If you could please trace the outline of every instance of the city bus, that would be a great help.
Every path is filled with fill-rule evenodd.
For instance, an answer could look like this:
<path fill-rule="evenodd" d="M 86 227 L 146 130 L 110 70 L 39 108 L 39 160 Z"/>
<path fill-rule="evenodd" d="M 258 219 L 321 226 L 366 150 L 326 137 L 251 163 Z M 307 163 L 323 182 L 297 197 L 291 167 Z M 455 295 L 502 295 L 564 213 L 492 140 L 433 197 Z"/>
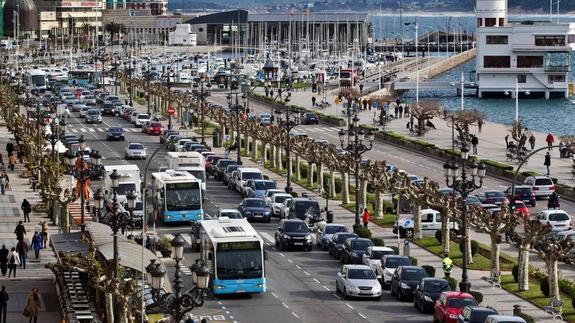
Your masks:
<path fill-rule="evenodd" d="M 157 172 L 152 174 L 152 191 L 154 211 L 156 215 L 165 223 L 178 222 L 194 222 L 203 220 L 203 214 L 201 181 L 186 171 L 181 171 L 167 170 L 163 172 Z"/>
<path fill-rule="evenodd" d="M 92 69 L 77 69 L 68 71 L 68 85 L 81 86 L 86 86 L 90 84 L 95 84 L 96 79 L 94 75 L 100 79 L 100 71 L 96 72 Z"/>
<path fill-rule="evenodd" d="M 210 269 L 213 293 L 217 295 L 223 294 L 260 293 L 266 291 L 266 279 L 264 261 L 266 257 L 263 240 L 246 219 L 232 219 L 225 217 L 202 221 L 200 231 L 200 254 L 202 259 Z"/>
<path fill-rule="evenodd" d="M 47 89 L 48 81 L 48 75 L 49 74 L 44 71 L 37 69 L 33 69 L 35 70 L 28 70 L 26 73 L 27 84 L 29 85 L 31 91 L 44 91 Z"/>

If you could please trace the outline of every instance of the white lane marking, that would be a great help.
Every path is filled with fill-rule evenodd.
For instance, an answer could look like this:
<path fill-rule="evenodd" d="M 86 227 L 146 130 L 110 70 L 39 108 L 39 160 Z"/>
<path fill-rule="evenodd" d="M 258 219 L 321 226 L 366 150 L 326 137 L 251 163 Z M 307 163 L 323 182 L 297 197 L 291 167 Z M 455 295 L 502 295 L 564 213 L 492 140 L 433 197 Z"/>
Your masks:
<path fill-rule="evenodd" d="M 273 292 L 271 293 L 273 297 L 278 298 L 280 298 Z"/>
<path fill-rule="evenodd" d="M 95 129 L 99 132 L 104 132 L 106 131 L 102 128 L 97 128 Z"/>
<path fill-rule="evenodd" d="M 327 286 L 323 285 L 321 286 L 328 291 L 330 291 L 330 290 Z"/>
<path fill-rule="evenodd" d="M 271 245 L 269 242 L 266 242 L 267 247 L 268 246 L 272 246 Z"/>
<path fill-rule="evenodd" d="M 285 257 L 285 254 L 281 253 L 280 254 L 279 252 L 280 256 Z"/>
<path fill-rule="evenodd" d="M 296 268 L 301 270 L 302 268 L 298 265 L 296 265 Z"/>
<path fill-rule="evenodd" d="M 293 261 L 292 260 L 288 258 L 287 260 L 291 263 L 293 263 Z"/>
<path fill-rule="evenodd" d="M 299 319 L 300 318 L 296 313 L 292 312 L 290 313 L 295 317 Z"/>
<path fill-rule="evenodd" d="M 338 299 L 340 299 L 342 298 L 338 295 L 334 293 L 333 295 Z"/>
<path fill-rule="evenodd" d="M 367 319 L 362 313 L 358 313 L 358 315 L 364 319 Z"/>
<path fill-rule="evenodd" d="M 282 305 L 287 309 L 289 309 L 288 305 L 284 302 L 282 302 Z"/>
<path fill-rule="evenodd" d="M 229 315 L 230 313 L 230 312 L 226 310 L 225 313 Z"/>
<path fill-rule="evenodd" d="M 276 251 L 277 249 L 275 247 L 271 247 L 272 250 Z"/>
<path fill-rule="evenodd" d="M 165 235 L 164 233 L 164 237 L 169 240 L 170 240 L 174 239 L 174 235 L 172 234 L 166 233 Z"/>
<path fill-rule="evenodd" d="M 221 306 L 222 309 L 225 310 L 226 310 L 226 307 L 225 306 Z"/>
<path fill-rule="evenodd" d="M 345 305 L 349 307 L 349 308 L 353 310 L 354 309 L 349 303 L 345 303 Z"/>
<path fill-rule="evenodd" d="M 234 316 L 230 315 L 229 316 L 229 317 L 232 321 L 234 318 Z"/>
<path fill-rule="evenodd" d="M 86 132 L 88 131 L 84 128 L 81 128 L 80 131 L 85 133 Z"/>
<path fill-rule="evenodd" d="M 304 271 L 304 275 L 305 273 L 308 277 L 309 276 L 311 275 L 306 271 Z"/>
<path fill-rule="evenodd" d="M 220 305 L 223 303 L 220 301 L 218 301 L 217 304 Z"/>
<path fill-rule="evenodd" d="M 191 234 L 183 233 L 181 235 L 184 240 L 190 245 L 192 245 L 192 237 L 189 235 Z"/>
<path fill-rule="evenodd" d="M 91 132 L 95 132 L 95 129 L 93 128 L 89 128 L 87 129 Z"/>
<path fill-rule="evenodd" d="M 271 243 L 275 243 L 274 239 L 269 233 L 265 232 L 259 232 L 260 236 L 266 240 Z"/>
<path fill-rule="evenodd" d="M 313 278 L 313 279 L 316 283 L 321 284 L 321 283 L 317 278 Z"/>

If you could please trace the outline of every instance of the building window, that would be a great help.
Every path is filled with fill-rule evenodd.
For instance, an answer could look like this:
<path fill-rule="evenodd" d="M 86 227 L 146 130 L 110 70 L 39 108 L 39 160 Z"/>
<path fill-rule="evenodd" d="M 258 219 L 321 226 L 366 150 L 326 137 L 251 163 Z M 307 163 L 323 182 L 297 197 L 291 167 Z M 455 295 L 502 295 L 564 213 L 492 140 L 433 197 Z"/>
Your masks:
<path fill-rule="evenodd" d="M 510 56 L 484 56 L 483 58 L 483 62 L 484 68 L 510 68 Z"/>
<path fill-rule="evenodd" d="M 565 82 L 565 75 L 548 75 L 548 83 L 551 84 L 557 82 Z"/>
<path fill-rule="evenodd" d="M 517 76 L 517 82 L 520 83 L 526 83 L 526 75 L 524 74 L 520 74 L 518 75 Z"/>
<path fill-rule="evenodd" d="M 539 36 L 535 36 L 535 45 L 538 46 L 565 46 L 565 36 L 563 35 L 537 35 Z"/>
<path fill-rule="evenodd" d="M 504 25 L 504 18 L 499 18 L 499 26 L 503 27 Z"/>
<path fill-rule="evenodd" d="M 486 44 L 508 44 L 508 36 L 506 35 L 487 35 L 486 38 Z"/>
<path fill-rule="evenodd" d="M 477 27 L 482 27 L 483 24 L 481 23 L 483 22 L 482 18 L 477 18 Z"/>
<path fill-rule="evenodd" d="M 544 62 L 543 56 L 517 56 L 517 67 L 520 68 L 534 68 L 543 67 L 543 60 Z"/>
<path fill-rule="evenodd" d="M 568 43 L 575 43 L 575 35 L 568 35 Z"/>
<path fill-rule="evenodd" d="M 495 18 L 485 18 L 485 26 L 488 27 L 492 27 L 496 25 L 497 23 L 497 19 Z"/>

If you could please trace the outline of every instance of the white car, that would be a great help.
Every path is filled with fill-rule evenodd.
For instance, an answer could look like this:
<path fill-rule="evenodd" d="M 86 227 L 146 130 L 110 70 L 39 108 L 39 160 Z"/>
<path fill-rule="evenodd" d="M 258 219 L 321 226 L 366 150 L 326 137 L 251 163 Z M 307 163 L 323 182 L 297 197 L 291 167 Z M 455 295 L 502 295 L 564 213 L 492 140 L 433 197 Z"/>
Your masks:
<path fill-rule="evenodd" d="M 86 113 L 90 110 L 94 109 L 93 108 L 92 106 L 85 106 L 81 108 L 79 112 L 80 116 L 80 117 L 84 118 L 86 117 Z"/>
<path fill-rule="evenodd" d="M 551 225 L 553 231 L 563 231 L 571 229 L 571 220 L 569 215 L 565 211 L 561 210 L 542 210 L 538 215 L 537 219 L 543 224 L 547 224 Z"/>
<path fill-rule="evenodd" d="M 393 275 L 395 271 L 398 266 L 411 266 L 412 264 L 408 256 L 390 255 L 385 255 L 381 260 L 379 264 L 376 265 L 376 274 L 379 276 L 383 286 L 387 288 L 391 287 L 391 283 Z"/>
<path fill-rule="evenodd" d="M 382 258 L 387 255 L 394 255 L 395 251 L 389 247 L 377 246 L 369 246 L 362 258 L 362 264 L 369 266 L 375 273 L 377 270 L 377 266 L 380 265 Z"/>
<path fill-rule="evenodd" d="M 225 217 L 227 217 L 231 219 L 242 219 L 243 217 L 241 213 L 236 209 L 221 209 L 217 212 L 216 217 L 216 218 Z"/>
<path fill-rule="evenodd" d="M 352 297 L 365 298 L 373 298 L 379 300 L 382 294 L 382 288 L 375 273 L 367 266 L 363 265 L 343 265 L 337 275 L 336 282 L 336 293 L 341 293 L 344 298 Z"/>
<path fill-rule="evenodd" d="M 149 114 L 145 114 L 142 113 L 138 114 L 134 122 L 136 127 L 142 127 L 142 125 L 146 122 L 150 122 L 152 119 L 150 115 Z"/>
<path fill-rule="evenodd" d="M 271 205 L 271 199 L 274 194 L 284 193 L 285 191 L 281 189 L 269 189 L 264 193 L 266 202 L 270 207 Z"/>
<path fill-rule="evenodd" d="M 536 198 L 545 198 L 550 196 L 555 190 L 555 186 L 551 178 L 544 176 L 528 176 L 524 181 L 523 185 L 531 187 L 534 194 Z"/>
<path fill-rule="evenodd" d="M 129 143 L 125 150 L 125 159 L 146 159 L 147 156 L 146 149 L 142 143 Z"/>
<path fill-rule="evenodd" d="M 289 213 L 289 204 L 293 197 L 288 197 L 290 198 L 287 198 L 278 206 L 279 210 L 279 215 L 280 219 L 283 219 L 288 217 Z"/>
<path fill-rule="evenodd" d="M 284 203 L 286 199 L 290 199 L 293 197 L 289 194 L 285 193 L 276 193 L 271 196 L 270 201 L 270 205 L 272 212 L 272 216 L 280 215 L 281 213 L 282 208 L 284 207 Z"/>

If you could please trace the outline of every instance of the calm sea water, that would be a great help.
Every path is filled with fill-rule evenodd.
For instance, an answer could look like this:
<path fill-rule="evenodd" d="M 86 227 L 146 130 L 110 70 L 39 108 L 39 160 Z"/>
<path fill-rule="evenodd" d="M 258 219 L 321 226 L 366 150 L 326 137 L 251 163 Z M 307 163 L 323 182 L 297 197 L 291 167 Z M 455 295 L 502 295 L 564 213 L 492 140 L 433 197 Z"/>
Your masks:
<path fill-rule="evenodd" d="M 575 135 L 575 104 L 571 104 L 568 99 L 555 99 L 549 100 L 533 98 L 525 98 L 521 97 L 519 101 L 519 109 L 520 119 L 524 121 L 528 128 L 544 132 L 552 132 L 558 135 Z M 515 99 L 480 99 L 474 96 L 474 91 L 468 91 L 464 99 L 464 105 L 466 109 L 476 109 L 484 113 L 489 121 L 510 125 L 514 119 L 515 113 Z M 408 22 L 417 20 L 421 30 L 431 30 L 438 27 L 442 32 L 446 30 L 446 23 L 451 22 L 451 32 L 455 29 L 474 31 L 474 16 L 450 17 L 424 17 L 404 16 L 403 21 Z M 450 90 L 420 90 L 420 100 L 431 99 L 440 101 L 447 109 L 460 109 L 461 99 L 457 96 L 455 89 Z M 389 38 L 396 38 L 393 32 L 401 29 L 398 16 L 381 16 L 373 17 L 374 27 L 374 32 L 377 38 L 385 37 L 386 31 Z M 435 78 L 435 80 L 450 81 L 460 81 L 462 70 L 467 81 L 471 71 L 475 70 L 475 59 L 454 69 Z M 575 60 L 572 54 L 572 65 L 570 83 L 575 81 Z M 559 21 L 566 22 L 575 22 L 575 16 L 562 16 Z M 405 98 L 415 99 L 415 91 L 405 94 Z M 404 35 L 410 35 L 413 39 L 413 33 L 405 32 Z M 538 20 L 547 17 L 537 16 Z M 509 90 L 515 90 L 512 85 Z"/>

